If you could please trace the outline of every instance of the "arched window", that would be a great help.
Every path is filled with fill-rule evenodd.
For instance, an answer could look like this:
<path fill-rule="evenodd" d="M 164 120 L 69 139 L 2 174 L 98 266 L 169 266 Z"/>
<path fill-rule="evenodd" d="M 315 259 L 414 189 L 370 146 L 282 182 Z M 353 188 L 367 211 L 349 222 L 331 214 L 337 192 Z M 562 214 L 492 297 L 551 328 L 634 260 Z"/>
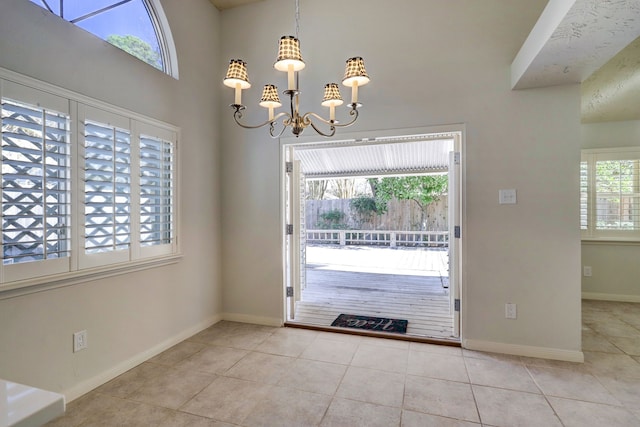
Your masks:
<path fill-rule="evenodd" d="M 178 79 L 178 73 L 175 49 L 167 21 L 160 4 L 158 0 L 94 0 L 90 1 L 70 0 L 30 0 L 34 3 L 44 8 L 54 14 L 86 30 L 154 67 Z"/>

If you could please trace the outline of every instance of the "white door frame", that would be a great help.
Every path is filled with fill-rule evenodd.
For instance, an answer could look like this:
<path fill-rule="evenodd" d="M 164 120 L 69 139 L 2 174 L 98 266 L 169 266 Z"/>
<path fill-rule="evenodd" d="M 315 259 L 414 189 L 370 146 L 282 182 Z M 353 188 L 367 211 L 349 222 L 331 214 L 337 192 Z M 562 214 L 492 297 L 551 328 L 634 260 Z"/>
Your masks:
<path fill-rule="evenodd" d="M 465 124 L 455 124 L 415 128 L 395 129 L 343 133 L 336 137 L 323 140 L 318 135 L 312 134 L 300 137 L 280 137 L 281 162 L 280 169 L 281 212 L 283 260 L 282 313 L 283 322 L 288 322 L 287 286 L 292 286 L 291 274 L 287 267 L 288 247 L 291 248 L 286 232 L 287 216 L 287 199 L 289 195 L 285 190 L 286 182 L 288 178 L 285 168 L 290 152 L 289 147 L 293 145 L 308 145 L 316 144 L 320 141 L 329 142 L 359 142 L 374 141 L 378 138 L 385 138 L 407 136 L 444 134 L 457 134 L 454 138 L 454 151 L 459 152 L 460 156 L 458 191 L 457 197 L 459 222 L 462 237 L 454 242 L 457 252 L 453 265 L 449 266 L 451 276 L 451 269 L 456 268 L 453 275 L 454 281 L 449 283 L 450 289 L 455 289 L 460 302 L 460 311 L 452 316 L 455 322 L 454 331 L 459 332 L 457 337 L 462 343 L 464 332 L 463 324 L 467 305 L 465 294 L 465 271 L 466 247 L 464 233 L 466 226 L 465 194 L 466 187 L 465 170 L 466 128 Z"/>

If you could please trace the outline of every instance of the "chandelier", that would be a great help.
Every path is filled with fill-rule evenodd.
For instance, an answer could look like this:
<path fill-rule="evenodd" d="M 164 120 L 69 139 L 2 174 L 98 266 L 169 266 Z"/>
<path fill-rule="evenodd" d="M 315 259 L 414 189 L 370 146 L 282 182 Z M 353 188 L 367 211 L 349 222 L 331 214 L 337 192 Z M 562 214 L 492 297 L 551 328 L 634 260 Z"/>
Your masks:
<path fill-rule="evenodd" d="M 310 125 L 320 136 L 329 137 L 334 135 L 337 127 L 346 127 L 351 125 L 358 119 L 358 108 L 362 106 L 358 101 L 358 88 L 366 84 L 370 81 L 364 66 L 363 58 L 359 57 L 348 58 L 342 84 L 351 88 L 351 102 L 348 106 L 351 118 L 348 122 L 340 123 L 335 119 L 335 107 L 340 106 L 344 103 L 337 83 L 327 83 L 324 88 L 324 95 L 321 105 L 329 108 L 329 120 L 311 111 L 301 115 L 299 109 L 298 72 L 306 67 L 300 52 L 300 43 L 298 38 L 299 26 L 299 0 L 295 0 L 296 12 L 295 18 L 296 28 L 296 36 L 282 36 L 279 41 L 278 57 L 274 65 L 275 70 L 286 72 L 288 88 L 282 92 L 289 99 L 289 111 L 275 114 L 274 110 L 282 106 L 276 85 L 270 84 L 265 85 L 259 105 L 268 109 L 268 121 L 255 125 L 248 125 L 242 122 L 242 112 L 247 108 L 242 103 L 242 90 L 252 87 L 248 77 L 246 62 L 239 59 L 232 59 L 229 64 L 228 71 L 222 83 L 235 90 L 235 101 L 230 106 L 234 111 L 233 118 L 240 127 L 251 129 L 269 125 L 269 134 L 274 138 L 281 136 L 286 128 L 290 127 L 293 134 L 297 137 Z M 328 132 L 324 132 L 318 127 L 318 123 L 322 123 L 329 128 Z M 276 132 L 276 125 L 281 118 L 281 129 Z"/>

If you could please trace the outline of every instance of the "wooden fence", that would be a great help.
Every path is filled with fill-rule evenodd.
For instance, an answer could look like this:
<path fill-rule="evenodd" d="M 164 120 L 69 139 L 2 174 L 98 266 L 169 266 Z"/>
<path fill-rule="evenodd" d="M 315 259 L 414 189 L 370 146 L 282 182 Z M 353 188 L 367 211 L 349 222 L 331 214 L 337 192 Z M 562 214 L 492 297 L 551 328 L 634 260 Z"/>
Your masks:
<path fill-rule="evenodd" d="M 351 208 L 351 199 L 317 200 L 307 200 L 305 207 L 305 223 L 308 228 L 325 228 L 369 230 L 425 230 L 448 231 L 448 202 L 447 195 L 442 195 L 438 201 L 430 204 L 426 209 L 426 214 L 424 218 L 418 205 L 412 200 L 391 200 L 388 204 L 388 209 L 386 213 L 379 215 L 372 215 L 368 217 L 360 217 L 355 210 Z M 340 224 L 329 224 L 323 219 L 323 215 L 333 211 L 338 211 L 344 214 Z"/>
<path fill-rule="evenodd" d="M 307 244 L 330 244 L 343 246 L 350 245 L 367 245 L 397 247 L 401 246 L 408 247 L 429 247 L 448 248 L 449 234 L 447 231 L 383 231 L 361 230 L 314 230 L 306 229 L 306 240 Z"/>

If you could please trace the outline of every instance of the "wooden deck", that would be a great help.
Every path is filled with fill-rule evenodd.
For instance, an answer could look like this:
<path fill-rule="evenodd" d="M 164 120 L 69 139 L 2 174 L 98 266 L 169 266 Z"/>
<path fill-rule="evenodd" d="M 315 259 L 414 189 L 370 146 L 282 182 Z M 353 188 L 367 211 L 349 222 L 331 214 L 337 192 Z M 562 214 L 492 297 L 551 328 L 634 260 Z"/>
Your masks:
<path fill-rule="evenodd" d="M 403 319 L 408 320 L 407 335 L 427 338 L 452 339 L 453 321 L 450 311 L 449 290 L 443 286 L 447 281 L 447 252 L 443 250 L 361 247 L 337 247 L 307 246 L 307 283 L 297 304 L 294 322 L 319 326 L 330 326 L 334 319 L 341 313 Z"/>

